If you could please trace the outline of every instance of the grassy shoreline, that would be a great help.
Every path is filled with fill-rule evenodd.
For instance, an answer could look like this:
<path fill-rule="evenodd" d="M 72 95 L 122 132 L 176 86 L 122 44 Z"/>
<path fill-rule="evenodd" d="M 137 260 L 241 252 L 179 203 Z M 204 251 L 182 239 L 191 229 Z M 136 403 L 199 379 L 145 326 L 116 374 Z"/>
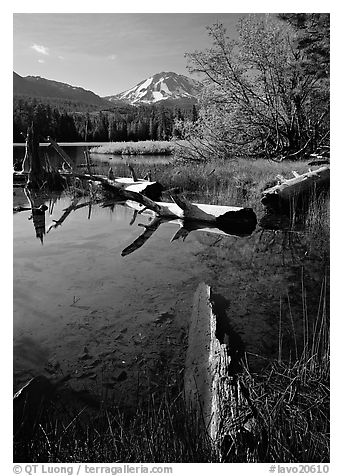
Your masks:
<path fill-rule="evenodd" d="M 49 406 L 43 411 L 35 432 L 29 441 L 20 441 L 14 444 L 14 462 L 84 462 L 153 463 L 222 462 L 219 453 L 207 434 L 202 421 L 189 408 L 181 391 L 175 399 L 166 387 L 158 401 L 151 397 L 148 402 L 142 402 L 130 416 L 117 407 L 104 405 L 88 424 L 78 412 L 64 421 L 53 407 Z M 243 438 L 240 432 L 231 436 L 230 454 L 225 457 L 225 462 L 320 463 L 330 462 L 329 413 L 329 346 L 321 352 L 306 352 L 296 362 L 272 361 L 261 374 L 251 373 L 245 366 L 238 377 L 249 390 L 251 402 L 258 412 L 263 438 L 250 441 Z"/>
<path fill-rule="evenodd" d="M 114 142 L 91 148 L 90 151 L 91 153 L 102 154 L 125 155 L 170 155 L 174 153 L 175 143 L 168 141 L 138 141 L 136 142 L 130 141 L 128 142 Z"/>
<path fill-rule="evenodd" d="M 293 170 L 300 174 L 308 171 L 308 165 L 307 161 L 291 162 L 272 162 L 262 159 L 251 160 L 247 159 L 242 159 L 226 162 L 217 160 L 204 163 L 182 162 L 171 159 L 169 163 L 165 164 L 137 163 L 132 164 L 138 177 L 144 177 L 147 173 L 151 173 L 151 179 L 160 182 L 166 190 L 174 188 L 187 196 L 213 204 L 260 207 L 261 191 L 277 183 L 276 175 L 281 175 L 291 179 Z M 131 176 L 127 163 L 113 165 L 115 176 Z"/>

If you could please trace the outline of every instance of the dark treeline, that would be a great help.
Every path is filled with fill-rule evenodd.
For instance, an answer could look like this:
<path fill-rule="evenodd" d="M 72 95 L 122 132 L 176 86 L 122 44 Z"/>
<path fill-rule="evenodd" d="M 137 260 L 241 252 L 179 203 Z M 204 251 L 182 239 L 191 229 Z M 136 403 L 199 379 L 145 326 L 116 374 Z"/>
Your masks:
<path fill-rule="evenodd" d="M 81 104 L 74 104 L 64 101 L 49 101 L 38 98 L 22 97 L 14 97 L 13 118 L 14 122 L 13 129 L 13 142 L 23 142 L 25 133 L 29 125 L 33 122 L 42 139 L 49 135 L 59 141 L 127 141 L 150 140 L 167 140 L 174 136 L 178 137 L 179 133 L 175 125 L 176 120 L 184 120 L 197 121 L 197 111 L 196 106 L 188 105 L 184 107 L 167 107 L 163 105 L 134 107 L 130 106 L 109 106 L 108 110 L 97 110 Z"/>

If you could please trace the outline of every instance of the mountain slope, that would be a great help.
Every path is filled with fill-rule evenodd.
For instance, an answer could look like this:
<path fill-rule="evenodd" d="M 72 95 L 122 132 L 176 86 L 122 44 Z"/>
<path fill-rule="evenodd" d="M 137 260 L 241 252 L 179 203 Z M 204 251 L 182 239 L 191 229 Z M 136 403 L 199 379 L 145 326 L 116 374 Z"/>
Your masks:
<path fill-rule="evenodd" d="M 68 84 L 42 78 L 38 76 L 31 76 L 23 77 L 14 72 L 13 73 L 13 94 L 27 96 L 45 98 L 57 98 L 91 105 L 102 106 L 108 105 L 108 102 L 104 99 L 92 92 L 79 87 L 75 87 Z"/>
<path fill-rule="evenodd" d="M 202 88 L 202 84 L 199 82 L 185 76 L 171 72 L 160 72 L 142 81 L 132 88 L 116 95 L 112 96 L 107 96 L 106 99 L 110 101 L 116 101 L 120 100 L 128 102 L 131 104 L 153 104 L 161 101 L 170 100 L 190 99 L 196 102 L 196 97 L 200 92 Z"/>

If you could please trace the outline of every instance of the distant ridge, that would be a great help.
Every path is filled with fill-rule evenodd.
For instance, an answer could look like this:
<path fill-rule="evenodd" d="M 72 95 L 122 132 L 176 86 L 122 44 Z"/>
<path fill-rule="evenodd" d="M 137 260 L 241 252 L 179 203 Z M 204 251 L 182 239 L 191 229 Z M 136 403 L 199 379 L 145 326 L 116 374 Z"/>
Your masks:
<path fill-rule="evenodd" d="M 91 91 L 78 87 L 72 86 L 68 84 L 56 81 L 45 79 L 38 76 L 31 76 L 23 77 L 13 71 L 13 94 L 18 95 L 34 97 L 68 100 L 85 104 L 105 107 L 108 103 L 108 101 L 102 98 Z"/>

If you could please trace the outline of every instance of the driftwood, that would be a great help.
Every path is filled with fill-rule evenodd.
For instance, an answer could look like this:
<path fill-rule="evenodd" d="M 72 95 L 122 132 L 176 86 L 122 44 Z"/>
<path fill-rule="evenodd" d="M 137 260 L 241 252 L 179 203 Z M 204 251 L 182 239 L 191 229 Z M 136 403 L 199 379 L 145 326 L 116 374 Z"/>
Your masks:
<path fill-rule="evenodd" d="M 245 229 L 241 223 L 238 227 L 236 223 L 227 223 L 223 230 L 216 222 L 210 222 L 195 220 L 180 219 L 175 217 L 163 217 L 156 215 L 153 211 L 148 209 L 139 203 L 128 200 L 123 205 L 133 208 L 134 212 L 130 225 L 134 223 L 138 215 L 142 214 L 154 217 L 148 225 L 138 224 L 138 226 L 144 227 L 144 232 L 122 251 L 121 255 L 124 256 L 130 254 L 143 246 L 154 233 L 163 223 L 169 223 L 174 224 L 179 227 L 170 240 L 172 242 L 182 238 L 183 242 L 191 232 L 199 230 L 205 232 L 215 234 L 221 236 L 249 236 L 255 228 L 254 222 L 246 223 Z"/>
<path fill-rule="evenodd" d="M 208 224 L 212 227 L 216 227 L 228 234 L 240 234 L 238 235 L 250 234 L 255 228 L 257 222 L 255 213 L 249 208 L 225 206 L 191 203 L 183 197 L 171 195 L 173 202 L 156 202 L 154 205 L 146 201 L 143 203 L 137 199 L 133 201 L 128 198 L 127 205 L 135 209 L 140 213 L 147 213 L 155 215 L 170 220 L 181 219 L 185 222 L 194 222 Z"/>
<path fill-rule="evenodd" d="M 214 311 L 210 287 L 204 283 L 200 283 L 194 296 L 193 309 L 189 331 L 188 347 L 186 357 L 184 380 L 185 392 L 188 403 L 203 419 L 207 431 L 220 455 L 222 461 L 226 461 L 235 449 L 235 445 L 243 438 L 250 439 L 251 447 L 258 446 L 263 438 L 261 434 L 259 423 L 259 416 L 250 399 L 248 390 L 240 380 L 235 367 L 235 356 L 230 344 L 231 336 L 225 332 L 225 328 Z"/>
<path fill-rule="evenodd" d="M 77 195 L 68 207 L 64 209 L 60 218 L 56 220 L 52 220 L 52 223 L 48 226 L 47 233 L 57 228 L 62 225 L 72 212 L 88 206 L 91 210 L 92 205 L 99 204 L 103 207 L 111 207 L 115 205 L 119 205 L 129 207 L 133 209 L 133 217 L 130 222 L 131 226 L 138 216 L 143 213 L 153 217 L 151 222 L 147 225 L 139 224 L 137 225 L 144 228 L 144 232 L 122 251 L 121 255 L 124 256 L 130 254 L 143 246 L 154 233 L 163 223 L 172 223 L 179 227 L 170 240 L 172 242 L 180 239 L 185 240 L 189 233 L 197 230 L 221 236 L 247 236 L 255 229 L 249 223 L 244 231 L 241 226 L 233 224 L 226 227 L 225 231 L 219 228 L 215 223 L 193 220 L 189 220 L 179 219 L 175 217 L 163 217 L 158 215 L 153 211 L 138 203 L 130 200 L 124 201 L 119 201 L 116 199 L 107 200 L 99 199 L 95 199 L 85 202 L 79 203 L 82 197 Z M 32 209 L 27 207 L 20 206 L 14 208 L 14 212 L 17 212 Z"/>
<path fill-rule="evenodd" d="M 330 180 L 330 166 L 324 166 L 300 175 L 295 172 L 293 173 L 294 177 L 290 179 L 286 179 L 280 176 L 279 179 L 280 183 L 262 192 L 262 203 L 267 206 L 273 206 L 284 202 L 288 202 L 301 196 L 308 195 L 316 188 L 328 187 Z"/>
<path fill-rule="evenodd" d="M 106 188 L 120 195 L 123 199 L 134 201 L 153 211 L 158 216 L 162 218 L 181 218 L 185 220 L 200 221 L 220 225 L 227 223 L 234 223 L 241 224 L 252 223 L 256 226 L 256 216 L 251 208 L 233 207 L 191 203 L 184 198 L 177 196 L 172 196 L 173 203 L 163 202 L 155 202 L 142 194 L 133 190 L 131 186 L 127 186 L 127 178 L 120 183 L 102 176 L 96 175 L 89 176 L 83 175 L 83 177 L 91 178 L 98 181 Z"/>
<path fill-rule="evenodd" d="M 104 189 L 115 196 L 123 199 L 124 200 L 128 199 L 137 201 L 140 203 L 146 203 L 143 199 L 149 200 L 148 204 L 153 207 L 153 199 L 159 199 L 163 188 L 163 187 L 160 183 L 142 179 L 135 181 L 129 177 L 114 177 L 110 168 L 109 172 L 110 178 L 103 175 L 79 173 L 74 172 L 72 173 L 61 173 L 61 175 L 69 181 L 77 178 L 84 181 L 91 182 L 97 182 L 102 185 Z"/>
<path fill-rule="evenodd" d="M 113 193 L 115 197 L 124 200 L 128 200 L 135 204 L 133 207 L 140 213 L 149 210 L 153 212 L 154 220 L 146 228 L 142 235 L 122 251 L 122 256 L 126 256 L 141 247 L 152 235 L 163 222 L 178 219 L 183 219 L 180 231 L 174 235 L 173 240 L 175 240 L 182 236 L 184 239 L 191 229 L 198 229 L 205 228 L 204 224 L 210 228 L 217 228 L 227 234 L 250 234 L 255 227 L 257 222 L 255 213 L 249 208 L 221 206 L 202 204 L 192 204 L 185 199 L 177 196 L 173 197 L 174 202 L 155 202 L 148 197 L 132 189 L 139 184 L 152 184 L 148 181 L 134 182 L 129 178 L 113 179 L 100 175 L 80 174 L 73 173 L 68 175 L 74 178 L 100 183 L 105 189 Z M 134 222 L 137 215 L 135 214 L 131 223 Z M 196 223 L 196 226 L 190 226 L 189 223 Z M 70 208 L 69 213 L 75 208 Z"/>

